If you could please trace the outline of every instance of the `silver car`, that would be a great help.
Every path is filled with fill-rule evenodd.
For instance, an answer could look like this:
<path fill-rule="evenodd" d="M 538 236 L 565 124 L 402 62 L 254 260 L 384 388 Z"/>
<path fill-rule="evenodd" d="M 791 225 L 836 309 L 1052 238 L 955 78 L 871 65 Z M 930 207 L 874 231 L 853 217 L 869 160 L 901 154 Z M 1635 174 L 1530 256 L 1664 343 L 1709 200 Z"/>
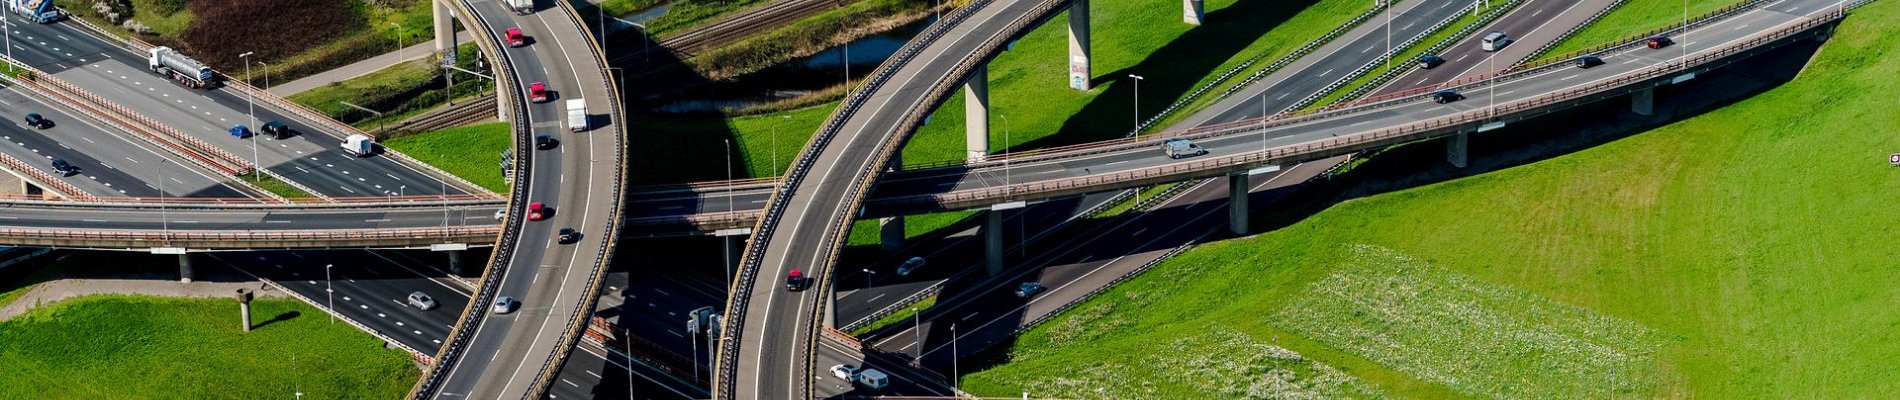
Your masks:
<path fill-rule="evenodd" d="M 506 314 L 518 309 L 520 302 L 509 296 L 499 296 L 494 302 L 491 309 L 494 314 Z"/>
<path fill-rule="evenodd" d="M 437 307 L 438 303 L 429 296 L 421 292 L 413 292 L 407 296 L 407 304 L 416 307 L 421 310 L 426 311 L 431 310 Z"/>

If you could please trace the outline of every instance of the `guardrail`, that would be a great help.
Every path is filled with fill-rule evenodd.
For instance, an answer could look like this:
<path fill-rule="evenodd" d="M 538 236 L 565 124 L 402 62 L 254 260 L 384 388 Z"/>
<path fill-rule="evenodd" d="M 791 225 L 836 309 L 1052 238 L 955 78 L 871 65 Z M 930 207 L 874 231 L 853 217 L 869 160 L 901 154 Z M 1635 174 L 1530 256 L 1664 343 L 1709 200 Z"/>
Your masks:
<path fill-rule="evenodd" d="M 152 119 L 49 74 L 34 70 L 28 79 L 22 79 L 21 83 L 31 86 L 43 84 L 78 97 L 77 106 L 99 118 L 141 135 L 151 141 L 227 175 L 238 176 L 251 172 L 245 160 L 201 140 L 160 123 Z"/>
<path fill-rule="evenodd" d="M 1367 73 L 1411 46 L 1459 19 L 1466 12 L 1470 12 L 1476 9 L 1477 3 L 1463 8 L 1459 13 L 1455 13 L 1429 27 L 1419 34 L 1391 48 L 1386 52 L 1381 53 L 1379 57 L 1349 72 L 1320 90 L 1304 97 L 1282 111 L 1299 109 L 1311 104 L 1341 88 Z M 1492 15 L 1496 15 L 1518 5 L 1522 0 L 1513 0 L 1494 10 Z M 1388 69 L 1389 73 L 1398 69 Z"/>
<path fill-rule="evenodd" d="M 0 163 L 4 163 L 7 168 L 19 173 L 31 176 L 33 180 L 37 180 L 41 185 L 54 190 L 61 195 L 82 200 L 90 200 L 95 197 L 43 171 L 9 155 L 0 154 Z M 18 195 L 24 198 L 33 198 L 37 200 L 42 200 L 44 196 Z"/>
<path fill-rule="evenodd" d="M 272 203 L 249 198 L 231 198 L 121 197 L 88 195 L 84 200 L 71 201 L 49 200 L 28 195 L 0 195 L 0 204 L 53 206 L 71 208 L 128 209 L 154 209 L 161 206 L 227 210 L 254 210 L 287 211 L 323 209 L 360 209 L 370 207 L 404 208 L 465 206 L 470 207 L 501 205 L 500 199 L 482 198 L 459 198 L 455 195 L 450 196 L 366 197 L 342 198 L 338 201 L 325 201 L 309 198 L 286 198 L 284 202 Z"/>
<path fill-rule="evenodd" d="M 200 241 L 243 242 L 364 240 L 475 236 L 493 234 L 499 229 L 493 226 L 472 227 L 424 228 L 341 230 L 272 230 L 266 231 L 232 230 L 209 231 L 197 230 L 178 230 L 158 232 L 148 231 L 80 231 L 49 229 L 0 228 L 0 238 L 17 239 L 106 240 L 149 242 L 156 248 L 167 242 Z"/>
<path fill-rule="evenodd" d="M 1557 37 L 1541 46 L 1521 59 L 1512 63 L 1509 68 L 1515 68 L 1531 61 L 1553 49 L 1557 46 L 1574 36 L 1581 31 L 1593 25 L 1610 13 L 1628 2 L 1625 0 L 1614 0 L 1610 5 L 1594 13 L 1583 22 L 1573 26 Z"/>
<path fill-rule="evenodd" d="M 1521 4 L 1523 0 L 1511 0 L 1511 1 L 1481 16 L 1479 20 L 1467 25 L 1448 37 L 1432 45 L 1421 53 L 1425 54 L 1436 54 L 1453 45 L 1464 40 L 1475 31 L 1494 22 L 1503 15 Z M 1417 69 L 1415 65 L 1409 68 L 1396 68 L 1388 69 L 1368 82 L 1348 92 L 1330 104 L 1344 103 L 1382 87 L 1386 82 Z M 1410 47 L 1417 40 L 1422 40 L 1426 35 L 1420 35 L 1400 48 Z M 1435 32 L 1436 28 L 1426 33 Z M 1409 59 L 1401 62 L 1411 62 Z"/>

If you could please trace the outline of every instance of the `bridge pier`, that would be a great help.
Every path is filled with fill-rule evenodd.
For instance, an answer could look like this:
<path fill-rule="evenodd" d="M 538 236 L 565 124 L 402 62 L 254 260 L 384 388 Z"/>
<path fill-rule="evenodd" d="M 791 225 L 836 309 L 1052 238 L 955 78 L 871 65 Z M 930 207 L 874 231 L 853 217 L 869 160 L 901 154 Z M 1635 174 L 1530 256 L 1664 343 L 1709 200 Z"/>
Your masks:
<path fill-rule="evenodd" d="M 744 253 L 744 249 L 747 244 L 748 235 L 744 234 L 737 234 L 733 235 L 722 236 L 726 246 L 726 263 L 725 267 L 729 276 L 736 273 Z"/>
<path fill-rule="evenodd" d="M 454 30 L 454 18 L 451 7 L 444 1 L 431 1 L 433 8 L 433 19 L 435 52 L 446 61 L 452 62 L 456 56 L 454 51 L 456 44 Z"/>
<path fill-rule="evenodd" d="M 1072 89 L 1084 91 L 1091 90 L 1090 50 L 1089 7 L 1089 0 L 1075 0 L 1069 9 L 1068 23 L 1069 45 L 1069 85 Z"/>
<path fill-rule="evenodd" d="M 448 259 L 448 269 L 451 275 L 461 276 L 463 273 L 462 250 L 447 250 L 446 252 Z"/>
<path fill-rule="evenodd" d="M 1249 202 L 1249 195 L 1251 187 L 1249 174 L 1244 172 L 1228 176 L 1230 205 L 1229 209 L 1230 229 L 1235 235 L 1245 235 L 1249 229 L 1248 225 L 1250 207 Z"/>
<path fill-rule="evenodd" d="M 1654 114 L 1653 106 L 1655 94 L 1655 88 L 1648 88 L 1635 92 L 1632 96 L 1632 112 L 1640 115 L 1649 116 Z"/>
<path fill-rule="evenodd" d="M 1465 168 L 1468 164 L 1468 151 L 1469 131 L 1462 131 L 1446 138 L 1446 148 L 1447 162 L 1458 168 Z"/>
<path fill-rule="evenodd" d="M 1001 273 L 1003 269 L 1003 257 L 1004 253 L 1003 240 L 1003 225 L 1002 212 L 995 210 L 985 211 L 986 219 L 981 233 L 984 237 L 986 257 L 985 269 L 986 273 L 993 276 Z"/>
<path fill-rule="evenodd" d="M 894 252 L 901 248 L 905 239 L 905 219 L 901 216 L 893 216 L 880 219 L 880 249 L 886 252 Z"/>
<path fill-rule="evenodd" d="M 184 283 L 189 283 L 193 281 L 194 274 L 189 254 L 185 253 L 181 253 L 177 255 L 178 257 L 178 262 L 180 273 L 180 281 Z"/>
<path fill-rule="evenodd" d="M 989 146 L 988 106 L 989 100 L 987 85 L 987 64 L 974 69 L 965 84 L 966 128 L 966 160 L 974 162 L 984 160 L 988 154 Z"/>
<path fill-rule="evenodd" d="M 1183 0 L 1184 22 L 1188 24 L 1197 26 L 1202 25 L 1204 17 L 1204 4 L 1203 0 Z"/>

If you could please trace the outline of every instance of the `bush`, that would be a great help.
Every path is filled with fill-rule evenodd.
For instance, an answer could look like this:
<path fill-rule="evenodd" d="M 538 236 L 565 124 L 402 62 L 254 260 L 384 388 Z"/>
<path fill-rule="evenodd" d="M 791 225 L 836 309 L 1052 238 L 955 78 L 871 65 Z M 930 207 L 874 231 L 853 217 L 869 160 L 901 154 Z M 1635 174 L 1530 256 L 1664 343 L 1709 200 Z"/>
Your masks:
<path fill-rule="evenodd" d="M 256 59 L 280 59 L 326 43 L 353 30 L 362 29 L 362 20 L 344 1 L 272 0 L 227 0 L 223 1 L 196 1 L 188 3 L 192 12 L 202 21 L 217 22 L 195 24 L 183 31 L 181 37 L 188 54 L 226 70 L 243 66 L 238 54 L 254 51 Z"/>

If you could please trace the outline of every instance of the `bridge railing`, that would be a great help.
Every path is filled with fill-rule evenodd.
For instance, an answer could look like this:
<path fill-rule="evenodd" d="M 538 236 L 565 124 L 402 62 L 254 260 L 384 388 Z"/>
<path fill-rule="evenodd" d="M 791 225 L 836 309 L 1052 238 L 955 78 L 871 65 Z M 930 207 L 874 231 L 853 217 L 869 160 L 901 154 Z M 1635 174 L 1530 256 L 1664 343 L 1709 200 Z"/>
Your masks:
<path fill-rule="evenodd" d="M 236 230 L 209 231 L 205 230 L 141 231 L 34 229 L 0 228 L 0 238 L 15 239 L 102 240 L 121 241 L 136 241 L 150 243 L 155 247 L 161 247 L 168 242 L 205 242 L 209 241 L 232 242 L 317 241 L 397 239 L 409 239 L 439 237 L 459 237 L 491 235 L 500 230 L 496 225 L 467 227 L 383 229 L 301 230 L 268 230 L 264 231 Z"/>
<path fill-rule="evenodd" d="M 64 196 L 83 201 L 94 200 L 94 196 L 41 170 L 37 167 L 29 165 L 18 159 L 5 154 L 0 154 L 0 162 L 13 171 L 30 176 L 39 183 L 47 186 Z M 46 200 L 45 196 L 23 195 L 8 195 L 17 196 L 21 199 L 42 201 Z"/>

